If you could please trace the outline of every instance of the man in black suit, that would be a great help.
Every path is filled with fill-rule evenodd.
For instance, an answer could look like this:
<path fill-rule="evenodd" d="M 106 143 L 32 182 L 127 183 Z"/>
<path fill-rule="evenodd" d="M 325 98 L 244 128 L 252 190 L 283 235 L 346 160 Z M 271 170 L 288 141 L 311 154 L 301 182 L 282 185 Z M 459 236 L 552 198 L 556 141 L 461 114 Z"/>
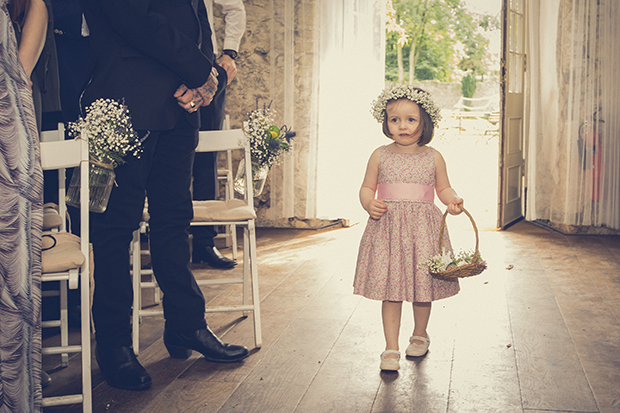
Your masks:
<path fill-rule="evenodd" d="M 131 324 L 132 287 L 129 269 L 129 248 L 132 232 L 139 226 L 146 193 L 149 203 L 150 248 L 154 273 L 164 293 L 163 301 L 165 320 L 164 344 L 173 358 L 188 358 L 193 349 L 203 354 L 207 360 L 218 362 L 236 362 L 249 355 L 246 347 L 222 343 L 208 328 L 204 317 L 205 300 L 189 268 L 190 256 L 188 229 L 193 214 L 190 187 L 194 152 L 198 138 L 199 117 L 198 108 L 209 104 L 217 87 L 217 81 L 212 74 L 213 52 L 209 44 L 210 30 L 202 0 L 81 0 L 90 31 L 93 65 L 81 102 L 83 108 L 99 98 L 124 100 L 132 117 L 134 129 L 143 139 L 143 152 L 139 159 L 131 156 L 115 170 L 117 186 L 113 189 L 107 209 L 103 214 L 91 214 L 91 233 L 95 262 L 95 286 L 93 313 L 97 342 L 96 357 L 102 373 L 110 386 L 131 390 L 150 388 L 151 378 L 137 360 L 131 346 Z"/>

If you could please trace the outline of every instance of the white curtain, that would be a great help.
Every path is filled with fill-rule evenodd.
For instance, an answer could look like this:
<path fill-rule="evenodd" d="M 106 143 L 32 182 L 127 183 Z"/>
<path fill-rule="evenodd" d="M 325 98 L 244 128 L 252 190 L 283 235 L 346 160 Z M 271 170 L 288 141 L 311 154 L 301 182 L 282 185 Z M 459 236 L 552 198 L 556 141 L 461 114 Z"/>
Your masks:
<path fill-rule="evenodd" d="M 379 124 L 370 116 L 371 101 L 376 98 L 384 86 L 385 50 L 385 22 L 386 8 L 384 0 L 322 0 L 317 3 L 316 51 L 315 58 L 316 69 L 314 75 L 317 82 L 316 119 L 316 141 L 311 150 L 315 157 L 315 185 L 309 185 L 307 194 L 309 201 L 306 216 L 326 219 L 347 218 L 356 221 L 368 218 L 360 205 L 358 195 L 368 159 L 375 148 L 386 143 Z"/>
<path fill-rule="evenodd" d="M 620 230 L 620 78 L 620 2 L 616 0 L 539 0 L 530 2 L 529 12 L 528 96 L 526 106 L 529 121 L 528 134 L 527 202 L 526 215 L 527 220 L 544 220 L 561 227 L 604 227 Z"/>

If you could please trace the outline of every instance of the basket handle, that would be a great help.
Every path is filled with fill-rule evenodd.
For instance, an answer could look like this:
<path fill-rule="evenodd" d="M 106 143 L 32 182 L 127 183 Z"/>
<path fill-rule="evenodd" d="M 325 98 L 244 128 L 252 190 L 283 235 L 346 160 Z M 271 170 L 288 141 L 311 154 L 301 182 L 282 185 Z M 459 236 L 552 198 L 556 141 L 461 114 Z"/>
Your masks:
<path fill-rule="evenodd" d="M 469 218 L 473 227 L 475 233 L 476 241 L 475 249 L 474 253 L 474 257 L 479 257 L 479 241 L 478 230 L 475 222 L 473 218 L 469 212 L 461 205 L 458 205 L 461 209 Z M 440 228 L 439 239 L 439 250 L 441 254 L 442 249 L 442 245 L 444 229 L 446 220 L 448 213 L 447 208 L 443 215 L 441 224 Z"/>

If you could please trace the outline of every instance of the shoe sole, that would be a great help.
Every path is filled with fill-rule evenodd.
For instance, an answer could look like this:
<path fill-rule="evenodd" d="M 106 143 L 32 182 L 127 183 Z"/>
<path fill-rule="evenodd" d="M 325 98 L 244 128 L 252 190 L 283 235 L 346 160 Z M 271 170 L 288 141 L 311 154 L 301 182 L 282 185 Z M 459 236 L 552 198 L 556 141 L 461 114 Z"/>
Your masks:
<path fill-rule="evenodd" d="M 182 347 L 168 345 L 164 345 L 168 351 L 171 358 L 180 359 L 188 359 L 191 355 L 194 350 Z M 211 362 L 222 363 L 235 363 L 241 361 L 249 356 L 249 351 L 248 354 L 238 358 L 232 359 L 217 359 L 209 357 L 201 353 L 206 360 Z"/>
<path fill-rule="evenodd" d="M 212 268 L 217 269 L 230 269 L 234 268 L 237 264 L 235 264 L 228 266 L 214 266 L 210 264 L 206 261 L 202 260 L 196 260 L 192 259 L 192 263 L 195 264 L 205 264 Z"/>
<path fill-rule="evenodd" d="M 428 355 L 428 350 L 422 354 L 412 354 L 406 353 L 406 356 L 409 357 L 422 357 L 426 355 L 427 353 Z"/>
<path fill-rule="evenodd" d="M 397 371 L 400 369 L 400 365 L 393 366 L 383 365 L 383 362 L 380 367 L 380 370 L 383 371 Z"/>

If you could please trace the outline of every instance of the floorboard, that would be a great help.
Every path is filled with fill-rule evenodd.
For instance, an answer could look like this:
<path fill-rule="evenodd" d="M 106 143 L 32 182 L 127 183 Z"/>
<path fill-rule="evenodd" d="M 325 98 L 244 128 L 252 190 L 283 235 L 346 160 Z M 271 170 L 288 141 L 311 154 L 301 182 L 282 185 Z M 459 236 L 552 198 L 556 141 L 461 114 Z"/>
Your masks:
<path fill-rule="evenodd" d="M 225 413 L 232 412 L 413 412 L 436 413 L 505 412 L 511 413 L 620 412 L 620 275 L 620 236 L 566 236 L 522 221 L 506 231 L 480 231 L 480 251 L 490 267 L 482 275 L 460 280 L 461 291 L 457 296 L 434 303 L 429 330 L 432 346 L 426 357 L 417 359 L 402 357 L 399 373 L 379 372 L 379 356 L 384 347 L 379 303 L 352 295 L 352 283 L 359 240 L 365 226 L 317 231 L 307 230 L 258 229 L 258 239 L 263 348 L 254 348 L 253 318 L 236 313 L 207 314 L 208 325 L 227 342 L 245 344 L 252 353 L 244 362 L 229 364 L 211 363 L 195 352 L 189 360 L 170 360 L 162 341 L 163 317 L 143 317 L 140 327 L 140 359 L 153 377 L 153 388 L 142 392 L 129 392 L 111 388 L 103 381 L 93 358 L 94 412 L 201 412 Z M 68 368 L 58 368 L 56 360 L 46 358 L 44 366 L 52 373 L 53 383 L 43 392 L 48 395 L 79 389 L 79 358 L 72 358 Z M 209 305 L 239 301 L 241 294 L 240 286 L 202 287 Z M 450 231 L 454 247 L 473 245 L 473 231 L 457 222 Z M 400 342 L 403 355 L 412 329 L 412 305 L 404 303 Z M 223 272 L 200 265 L 192 265 L 197 278 L 221 277 Z M 80 412 L 79 406 L 44 409 L 45 413 Z"/>

